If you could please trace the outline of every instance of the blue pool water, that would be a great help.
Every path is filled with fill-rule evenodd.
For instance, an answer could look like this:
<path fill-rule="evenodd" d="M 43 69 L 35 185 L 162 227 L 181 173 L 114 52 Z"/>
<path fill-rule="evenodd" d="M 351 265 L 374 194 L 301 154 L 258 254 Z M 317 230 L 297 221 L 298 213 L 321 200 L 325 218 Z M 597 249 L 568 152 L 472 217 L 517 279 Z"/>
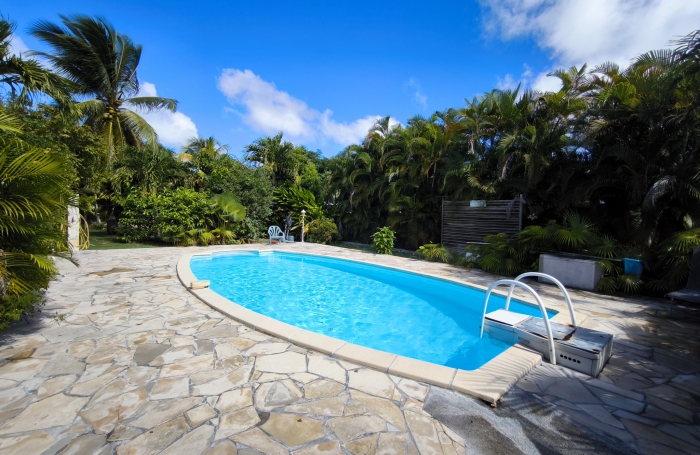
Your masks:
<path fill-rule="evenodd" d="M 507 349 L 511 345 L 491 338 L 485 333 L 481 340 L 479 334 L 485 295 L 484 291 L 429 277 L 382 267 L 338 259 L 280 252 L 236 252 L 216 254 L 208 257 L 193 257 L 190 268 L 198 280 L 211 280 L 210 288 L 224 297 L 249 309 L 295 326 L 360 345 L 417 359 L 466 370 L 476 369 Z M 510 310 L 541 317 L 539 308 L 513 300 Z M 489 303 L 489 312 L 504 307 L 506 299 L 493 295 Z"/>

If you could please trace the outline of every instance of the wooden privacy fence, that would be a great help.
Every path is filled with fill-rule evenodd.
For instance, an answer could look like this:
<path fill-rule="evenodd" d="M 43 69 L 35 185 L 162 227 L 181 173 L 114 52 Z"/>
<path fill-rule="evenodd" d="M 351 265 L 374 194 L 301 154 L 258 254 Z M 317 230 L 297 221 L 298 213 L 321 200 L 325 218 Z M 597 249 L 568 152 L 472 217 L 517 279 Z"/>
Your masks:
<path fill-rule="evenodd" d="M 486 207 L 470 207 L 470 201 L 448 201 L 443 199 L 442 206 L 442 221 L 441 244 L 450 250 L 462 252 L 469 243 L 482 243 L 485 236 L 501 233 L 515 234 L 522 229 L 522 222 L 523 202 L 520 196 L 512 200 L 499 200 L 487 201 Z"/>

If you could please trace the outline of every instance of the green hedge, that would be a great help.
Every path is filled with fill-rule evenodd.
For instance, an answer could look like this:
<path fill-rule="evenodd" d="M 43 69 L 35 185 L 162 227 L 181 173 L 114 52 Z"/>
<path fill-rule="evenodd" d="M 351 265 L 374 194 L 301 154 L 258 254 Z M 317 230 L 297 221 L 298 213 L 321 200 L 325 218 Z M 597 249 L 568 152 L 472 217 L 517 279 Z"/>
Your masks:
<path fill-rule="evenodd" d="M 324 244 L 328 244 L 335 240 L 339 240 L 340 236 L 338 229 L 334 221 L 328 218 L 320 218 L 309 222 L 306 226 L 306 230 L 308 234 L 308 238 L 310 242 Z"/>
<path fill-rule="evenodd" d="M 199 193 L 191 189 L 181 188 L 173 191 L 167 190 L 161 194 L 155 195 L 149 195 L 133 191 L 128 197 L 121 201 L 122 210 L 117 231 L 118 238 L 125 242 L 148 241 L 172 241 L 175 235 L 185 230 L 190 230 L 204 225 L 207 216 L 210 212 L 210 205 L 206 194 Z"/>

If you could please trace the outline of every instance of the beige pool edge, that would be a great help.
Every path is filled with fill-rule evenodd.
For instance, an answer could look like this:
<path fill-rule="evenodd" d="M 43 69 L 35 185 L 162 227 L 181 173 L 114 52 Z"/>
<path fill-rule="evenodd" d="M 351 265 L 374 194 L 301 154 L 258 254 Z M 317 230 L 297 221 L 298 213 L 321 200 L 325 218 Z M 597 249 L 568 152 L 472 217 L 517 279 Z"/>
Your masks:
<path fill-rule="evenodd" d="M 481 367 L 475 370 L 461 370 L 401 356 L 360 346 L 293 326 L 250 310 L 227 299 L 208 288 L 192 289 L 192 283 L 198 281 L 190 269 L 190 260 L 196 256 L 210 256 L 214 253 L 237 251 L 269 251 L 280 250 L 263 245 L 245 245 L 247 246 L 206 252 L 191 253 L 181 256 L 177 264 L 177 275 L 183 286 L 205 303 L 214 309 L 254 329 L 288 341 L 293 344 L 388 373 L 468 394 L 494 404 L 518 381 L 543 360 L 541 354 L 520 345 L 514 345 Z M 425 276 L 485 290 L 485 287 L 428 273 L 419 273 Z M 297 254 L 328 257 L 352 261 L 352 259 L 338 257 L 331 254 L 318 254 L 293 251 Z M 564 323 L 568 321 L 560 310 L 551 320 Z M 380 264 L 370 264 L 411 273 L 417 272 Z"/>

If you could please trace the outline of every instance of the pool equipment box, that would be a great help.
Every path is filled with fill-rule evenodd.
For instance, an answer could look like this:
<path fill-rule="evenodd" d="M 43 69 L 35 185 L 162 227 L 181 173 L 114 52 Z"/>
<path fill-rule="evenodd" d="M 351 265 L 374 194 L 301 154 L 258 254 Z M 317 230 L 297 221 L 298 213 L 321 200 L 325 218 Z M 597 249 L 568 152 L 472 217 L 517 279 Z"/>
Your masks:
<path fill-rule="evenodd" d="M 541 254 L 539 260 L 539 272 L 552 276 L 560 281 L 564 286 L 583 290 L 594 291 L 603 275 L 603 268 L 596 260 L 584 259 L 554 255 L 545 254 Z M 548 280 L 540 278 L 540 282 L 548 282 Z"/>
<path fill-rule="evenodd" d="M 555 348 L 556 363 L 569 368 L 592 376 L 597 377 L 612 354 L 613 339 L 612 335 L 580 327 L 576 327 L 550 322 Z M 493 312 L 486 314 L 484 330 L 489 333 L 491 337 L 510 343 L 519 343 L 541 353 L 545 358 L 549 359 L 549 348 L 543 319 L 504 310 L 498 310 Z"/>

